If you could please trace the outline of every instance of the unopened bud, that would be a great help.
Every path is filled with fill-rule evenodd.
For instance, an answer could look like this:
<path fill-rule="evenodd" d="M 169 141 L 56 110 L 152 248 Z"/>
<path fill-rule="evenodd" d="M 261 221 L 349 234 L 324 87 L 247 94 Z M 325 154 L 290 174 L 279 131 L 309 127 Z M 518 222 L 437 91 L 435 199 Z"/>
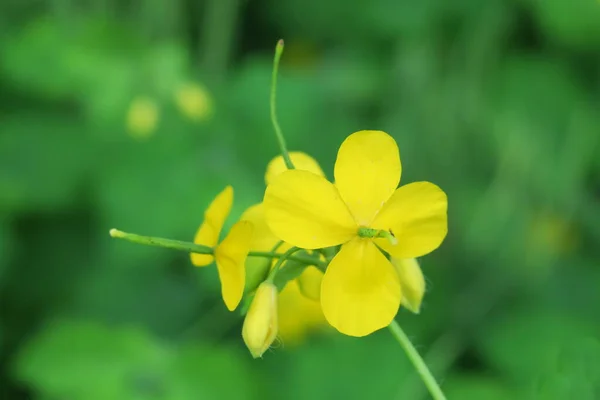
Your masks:
<path fill-rule="evenodd" d="M 269 348 L 276 338 L 278 330 L 277 309 L 277 289 L 274 284 L 267 282 L 262 282 L 258 288 L 253 299 L 243 324 L 242 334 L 245 344 L 254 358 L 262 357 L 263 353 Z"/>

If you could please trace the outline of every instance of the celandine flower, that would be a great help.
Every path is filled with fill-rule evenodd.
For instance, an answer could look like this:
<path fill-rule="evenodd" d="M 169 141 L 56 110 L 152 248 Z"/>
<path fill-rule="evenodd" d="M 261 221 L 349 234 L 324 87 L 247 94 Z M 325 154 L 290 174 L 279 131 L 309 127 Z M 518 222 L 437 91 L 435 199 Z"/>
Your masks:
<path fill-rule="evenodd" d="M 323 273 L 314 266 L 308 266 L 300 276 L 286 285 L 279 295 L 278 317 L 279 325 L 279 336 L 285 345 L 291 345 L 299 343 L 310 332 L 326 324 L 319 302 L 321 284 Z M 243 213 L 241 220 L 251 221 L 255 229 L 251 246 L 252 251 L 269 251 L 280 241 L 270 230 L 266 223 L 264 215 L 264 205 L 260 203 L 250 207 Z M 275 260 L 271 263 L 265 262 L 265 258 L 248 256 L 246 263 L 246 282 L 249 287 L 255 287 L 263 279 Z M 290 156 L 296 168 L 323 175 L 322 171 L 316 160 L 304 153 L 291 151 Z M 281 156 L 276 156 L 268 165 L 265 178 L 267 185 L 278 175 L 287 169 Z M 282 253 L 292 246 L 284 242 L 277 250 Z"/>
<path fill-rule="evenodd" d="M 340 146 L 334 170 L 335 185 L 315 173 L 299 170 L 288 170 L 275 177 L 265 192 L 264 202 L 266 219 L 269 227 L 276 236 L 292 245 L 307 249 L 316 249 L 342 244 L 342 248 L 329 264 L 321 285 L 321 304 L 327 321 L 342 333 L 353 336 L 364 336 L 390 324 L 397 312 L 402 298 L 400 279 L 393 266 L 378 247 L 399 259 L 419 257 L 432 251 L 440 245 L 447 233 L 447 197 L 440 188 L 430 182 L 416 182 L 397 188 L 402 173 L 398 148 L 394 139 L 383 131 L 360 131 L 349 136 Z"/>
<path fill-rule="evenodd" d="M 205 212 L 204 219 L 195 236 L 194 243 L 200 244 L 214 248 L 214 255 L 191 253 L 191 260 L 193 264 L 200 267 L 209 265 L 214 261 L 216 263 L 220 279 L 223 299 L 228 309 L 232 311 L 236 308 L 242 299 L 245 285 L 245 267 L 244 267 L 252 238 L 253 228 L 252 223 L 248 221 L 240 221 L 234 224 L 226 238 L 217 246 L 220 233 L 226 219 L 230 212 L 233 201 L 233 190 L 232 186 L 227 186 L 213 201 Z"/>

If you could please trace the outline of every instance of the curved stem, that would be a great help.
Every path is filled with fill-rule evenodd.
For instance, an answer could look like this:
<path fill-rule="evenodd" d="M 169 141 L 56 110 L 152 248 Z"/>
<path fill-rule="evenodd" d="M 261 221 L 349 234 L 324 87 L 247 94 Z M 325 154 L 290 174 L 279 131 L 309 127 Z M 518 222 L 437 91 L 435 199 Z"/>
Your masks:
<path fill-rule="evenodd" d="M 284 43 L 281 38 L 277 43 L 275 53 L 273 66 L 270 99 L 270 116 L 278 141 L 281 152 L 287 169 L 294 169 L 293 163 L 289 155 L 284 137 L 277 119 L 276 108 L 276 99 L 277 77 L 280 60 L 284 49 Z"/>
<path fill-rule="evenodd" d="M 270 272 L 267 278 L 267 280 L 273 280 L 275 276 L 281 268 L 284 262 L 288 260 L 295 252 L 302 250 L 301 248 L 296 247 L 292 247 L 286 251 L 278 260 Z"/>
<path fill-rule="evenodd" d="M 394 337 L 402 347 L 411 362 L 420 376 L 431 395 L 434 400 L 446 400 L 446 398 L 431 372 L 409 339 L 396 320 L 393 320 L 391 324 L 388 327 Z"/>

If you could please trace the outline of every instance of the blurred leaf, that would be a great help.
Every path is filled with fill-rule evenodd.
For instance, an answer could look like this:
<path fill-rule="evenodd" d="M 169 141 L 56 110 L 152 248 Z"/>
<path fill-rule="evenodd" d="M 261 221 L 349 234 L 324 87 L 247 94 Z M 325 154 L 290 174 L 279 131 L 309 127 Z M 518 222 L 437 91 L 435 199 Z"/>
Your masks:
<path fill-rule="evenodd" d="M 167 379 L 170 384 L 170 389 L 167 396 L 167 400 L 208 399 L 250 399 L 264 396 L 258 396 L 254 389 L 256 380 L 264 377 L 255 377 L 250 373 L 252 360 L 248 354 L 226 350 L 228 349 L 193 345 L 181 347 L 169 367 L 167 374 Z M 237 339 L 241 341 L 241 335 Z"/>
<path fill-rule="evenodd" d="M 76 322 L 61 322 L 50 325 L 22 349 L 15 367 L 15 374 L 22 381 L 32 386 L 39 395 L 51 397 L 88 400 L 93 399 L 151 399 L 184 400 L 194 398 L 252 398 L 252 391 L 246 366 L 240 354 L 221 349 L 198 346 L 168 348 L 138 329 L 114 329 L 94 323 Z"/>
<path fill-rule="evenodd" d="M 600 43 L 600 24 L 597 23 L 600 18 L 600 8 L 597 1 L 593 0 L 531 0 L 538 19 L 542 29 L 548 37 L 573 48 L 595 51 Z"/>
<path fill-rule="evenodd" d="M 10 77 L 10 81 L 22 88 L 52 99 L 64 98 L 73 95 L 78 83 L 69 72 L 67 58 L 71 37 L 65 26 L 61 26 L 56 19 L 44 18 L 31 21 L 23 27 L 21 31 L 6 37 L 0 48 L 0 64 L 4 73 Z"/>
<path fill-rule="evenodd" d="M 285 368 L 286 374 L 279 376 L 286 389 L 286 397 L 290 399 L 337 398 L 351 399 L 380 398 L 392 398 L 401 393 L 403 378 L 412 373 L 405 355 L 386 330 L 361 339 L 346 337 L 339 334 L 332 338 L 296 349 L 286 354 L 289 358 Z M 274 356 L 278 353 L 275 349 L 275 354 L 267 355 L 268 361 L 276 364 L 280 368 L 285 359 Z"/>
<path fill-rule="evenodd" d="M 39 114 L 21 113 L 2 119 L 0 126 L 0 209 L 11 210 L 46 210 L 76 203 L 76 199 L 83 179 L 89 171 L 90 165 L 94 159 L 91 153 L 91 144 L 85 135 L 84 126 L 75 119 L 47 114 Z"/>
<path fill-rule="evenodd" d="M 585 339 L 581 341 L 569 343 L 559 352 L 555 370 L 544 372 L 533 386 L 534 399 L 555 400 L 570 398 L 575 398 L 585 400 L 595 400 L 600 392 L 600 342 L 596 339 Z"/>
<path fill-rule="evenodd" d="M 524 308 L 491 322 L 481 336 L 480 341 L 482 353 L 490 363 L 516 382 L 527 383 L 539 378 L 541 374 L 547 371 L 555 371 L 557 361 L 557 357 L 569 357 L 571 353 L 564 351 L 588 342 L 595 336 L 594 330 L 585 322 L 570 316 L 546 311 L 534 308 Z"/>
<path fill-rule="evenodd" d="M 445 382 L 443 386 L 444 393 L 449 399 L 472 400 L 511 400 L 517 398 L 523 398 L 505 382 L 487 377 L 468 374 L 457 374 L 449 377 Z"/>
<path fill-rule="evenodd" d="M 143 332 L 135 329 L 115 330 L 93 323 L 71 322 L 63 322 L 51 325 L 22 349 L 15 367 L 15 373 L 18 379 L 30 385 L 41 395 L 53 397 L 67 397 L 73 399 L 109 399 L 151 398 L 162 390 L 159 380 L 166 355 L 154 341 Z"/>

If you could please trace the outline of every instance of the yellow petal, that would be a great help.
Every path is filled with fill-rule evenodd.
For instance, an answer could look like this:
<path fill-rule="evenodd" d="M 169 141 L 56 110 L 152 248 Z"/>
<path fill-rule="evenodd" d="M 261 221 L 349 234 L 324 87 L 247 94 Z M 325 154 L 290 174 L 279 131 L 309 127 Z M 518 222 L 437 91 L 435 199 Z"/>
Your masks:
<path fill-rule="evenodd" d="M 262 357 L 263 353 L 268 349 L 276 338 L 278 330 L 277 309 L 277 289 L 273 284 L 267 283 L 262 283 L 258 288 L 245 318 L 242 330 L 242 336 L 247 347 L 254 358 Z"/>
<path fill-rule="evenodd" d="M 233 203 L 233 187 L 227 186 L 222 192 L 217 195 L 204 214 L 204 219 L 196 234 L 194 241 L 195 244 L 200 244 L 211 247 L 215 247 L 217 245 L 220 233 L 225 220 L 229 214 Z M 192 263 L 197 266 L 206 266 L 212 263 L 214 259 L 213 255 L 197 254 L 191 253 L 191 259 Z"/>
<path fill-rule="evenodd" d="M 370 240 L 357 238 L 345 244 L 329 265 L 322 281 L 321 302 L 324 314 L 328 322 L 342 333 L 347 335 L 359 337 L 367 335 L 390 324 L 397 312 L 401 301 L 401 289 L 398 275 L 392 265 Z"/>
<path fill-rule="evenodd" d="M 254 251 L 270 251 L 279 240 L 273 234 L 267 226 L 264 214 L 264 205 L 261 203 L 249 207 L 242 215 L 240 220 L 250 221 L 254 227 L 250 249 Z M 260 257 L 256 257 L 248 256 L 246 262 L 246 290 L 254 291 L 265 278 L 272 264 L 271 260 Z"/>
<path fill-rule="evenodd" d="M 243 295 L 245 283 L 245 263 L 248 252 L 249 252 L 253 229 L 252 224 L 248 221 L 238 221 L 231 229 L 228 235 L 219 245 L 215 250 L 215 255 L 219 276 L 221 282 L 222 296 L 227 307 L 231 312 L 235 309 L 241 300 Z"/>
<path fill-rule="evenodd" d="M 402 287 L 402 305 L 412 312 L 418 314 L 420 310 L 421 303 L 425 292 L 425 280 L 421 269 L 418 262 L 415 258 L 401 259 L 393 258 L 392 256 L 391 261 L 397 271 Z"/>
<path fill-rule="evenodd" d="M 376 243 L 391 255 L 398 258 L 412 258 L 424 255 L 436 249 L 443 241 L 447 233 L 447 196 L 438 186 L 428 182 L 417 182 L 399 187 L 377 216 L 371 227 L 377 229 L 391 230 L 398 242 L 393 246 L 388 239 L 377 239 Z"/>
<path fill-rule="evenodd" d="M 368 226 L 383 205 L 390 197 L 399 184 L 401 173 L 401 165 L 398 147 L 394 139 L 386 133 L 381 131 L 359 131 L 349 136 L 342 144 L 338 152 L 334 173 L 336 185 L 342 198 L 347 205 L 359 225 Z"/>
<path fill-rule="evenodd" d="M 296 170 L 301 170 L 308 171 L 321 176 L 325 176 L 317 161 L 306 153 L 300 152 L 289 152 L 289 155 Z M 276 176 L 287 170 L 283 157 L 280 155 L 270 161 L 267 167 L 267 170 L 265 176 L 265 181 L 268 186 Z"/>
<path fill-rule="evenodd" d="M 276 236 L 292 245 L 308 249 L 322 248 L 344 243 L 356 235 L 357 227 L 346 206 L 341 199 L 335 186 L 322 177 L 307 171 L 289 170 L 278 175 L 266 189 L 264 200 L 266 220 L 269 227 Z"/>
<path fill-rule="evenodd" d="M 310 299 L 318 301 L 320 299 L 321 285 L 323 276 L 323 272 L 314 266 L 309 266 L 304 269 L 304 271 L 296 278 L 301 292 L 305 296 Z"/>
<path fill-rule="evenodd" d="M 264 211 L 264 205 L 260 203 L 252 206 L 245 210 L 240 219 L 252 222 L 254 228 L 252 241 L 251 245 L 251 249 L 257 251 L 264 251 L 269 250 L 279 241 L 269 228 L 266 222 Z"/>

